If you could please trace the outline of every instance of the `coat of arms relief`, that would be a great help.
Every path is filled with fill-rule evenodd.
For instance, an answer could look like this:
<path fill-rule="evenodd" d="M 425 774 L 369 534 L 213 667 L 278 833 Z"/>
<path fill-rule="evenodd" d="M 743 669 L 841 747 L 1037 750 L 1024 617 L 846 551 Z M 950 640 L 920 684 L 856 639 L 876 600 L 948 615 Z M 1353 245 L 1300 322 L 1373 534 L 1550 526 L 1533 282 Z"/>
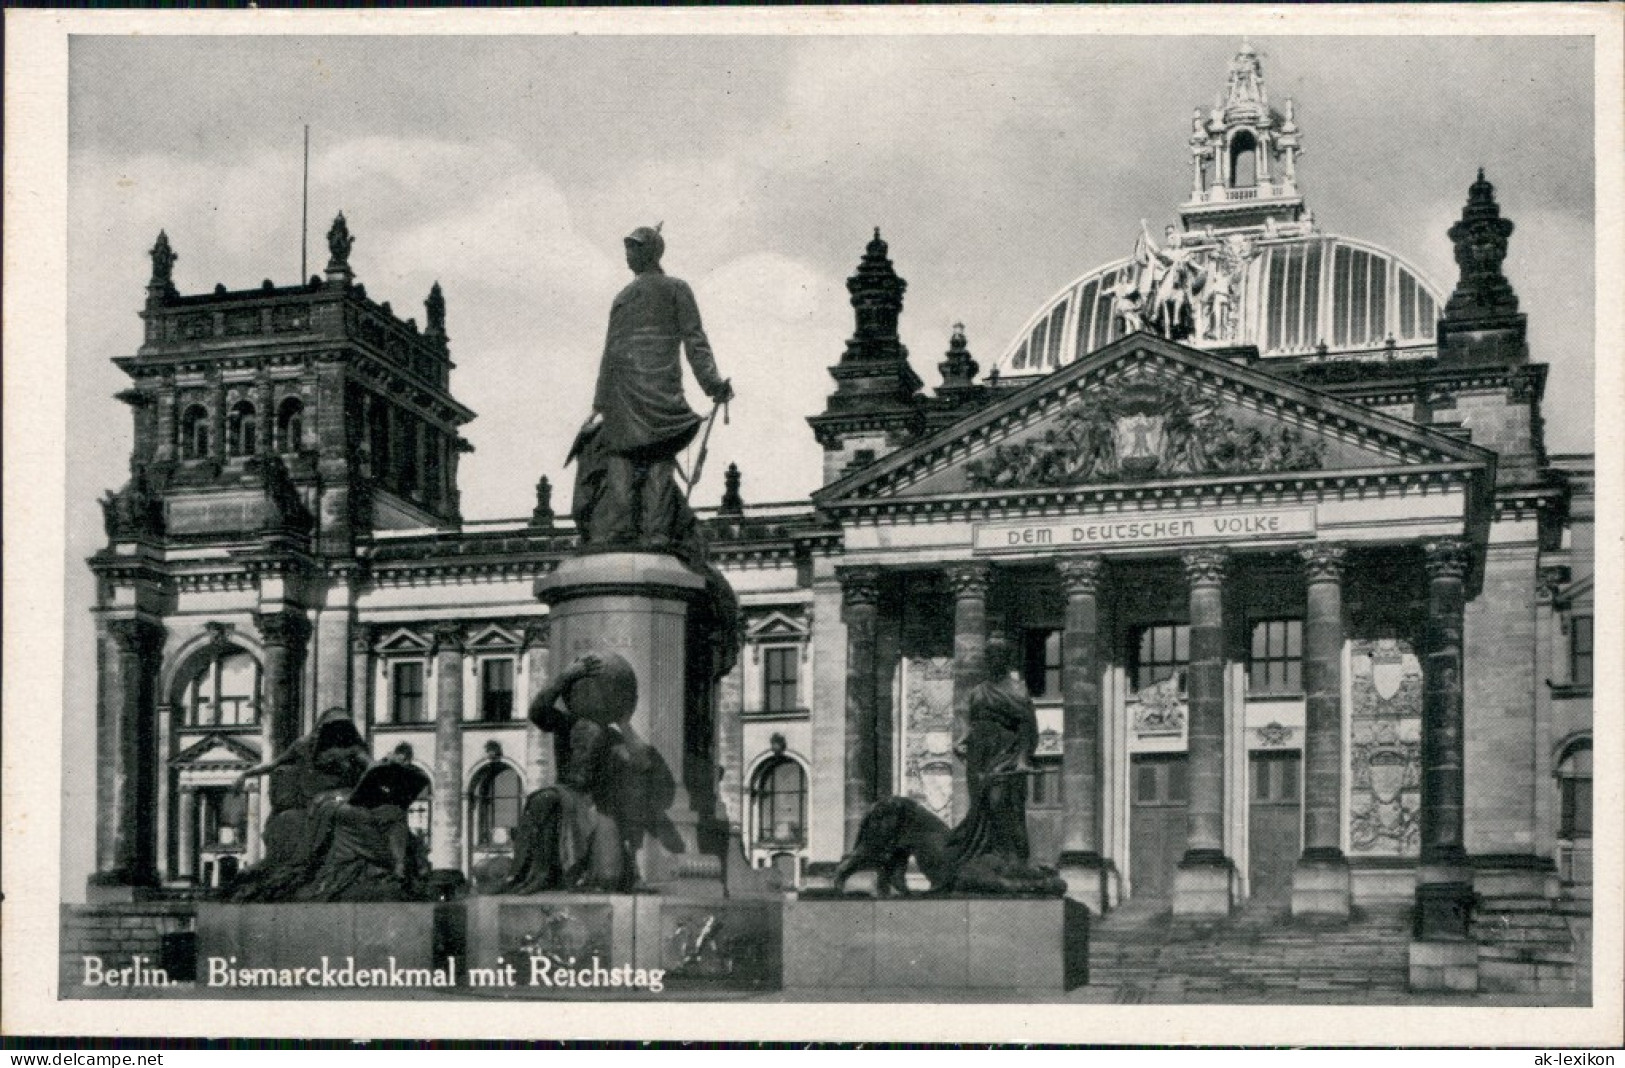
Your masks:
<path fill-rule="evenodd" d="M 1041 434 L 1020 442 L 997 445 L 989 454 L 966 465 L 970 489 L 1042 486 L 1211 474 L 1236 474 L 1308 470 L 1323 466 L 1325 443 L 1293 425 L 1247 426 L 1222 411 L 1218 400 L 1192 386 L 1139 377 L 1093 392 L 1063 413 Z"/>

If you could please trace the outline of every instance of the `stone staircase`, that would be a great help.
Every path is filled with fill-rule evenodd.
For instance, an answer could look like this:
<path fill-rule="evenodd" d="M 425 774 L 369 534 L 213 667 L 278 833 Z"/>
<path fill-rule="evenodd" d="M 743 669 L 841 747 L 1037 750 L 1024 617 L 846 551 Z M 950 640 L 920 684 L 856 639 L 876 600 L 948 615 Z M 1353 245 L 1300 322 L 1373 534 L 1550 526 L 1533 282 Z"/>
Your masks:
<path fill-rule="evenodd" d="M 1552 900 L 1535 896 L 1482 896 L 1478 902 L 1473 919 L 1473 934 L 1478 943 L 1479 981 L 1481 990 L 1550 994 L 1574 993 L 1582 976 L 1575 935 L 1569 920 Z"/>
<path fill-rule="evenodd" d="M 1113 989 L 1116 1002 L 1364 1002 L 1404 999 L 1408 991 L 1409 907 L 1399 906 L 1358 910 L 1348 923 L 1293 922 L 1284 903 L 1251 903 L 1223 922 L 1203 923 L 1172 919 L 1165 902 L 1131 902 L 1096 921 L 1091 930 L 1090 986 Z"/>

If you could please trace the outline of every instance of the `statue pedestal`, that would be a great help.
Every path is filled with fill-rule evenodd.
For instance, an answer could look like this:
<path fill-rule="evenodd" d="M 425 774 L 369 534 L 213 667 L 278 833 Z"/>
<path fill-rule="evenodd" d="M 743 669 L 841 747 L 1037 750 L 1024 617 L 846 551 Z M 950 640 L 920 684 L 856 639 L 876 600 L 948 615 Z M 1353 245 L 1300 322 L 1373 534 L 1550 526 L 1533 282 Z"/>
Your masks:
<path fill-rule="evenodd" d="M 780 985 L 782 907 L 779 900 L 702 898 L 681 894 L 544 893 L 528 895 L 474 897 L 455 904 L 462 912 L 468 970 L 512 967 L 514 996 L 542 998 L 561 995 L 568 991 L 548 975 L 572 969 L 589 976 L 575 992 L 602 998 L 620 998 L 654 992 L 611 981 L 615 970 L 627 967 L 659 975 L 671 987 L 722 990 L 774 989 Z M 599 970 L 611 973 L 611 979 L 599 979 Z"/>
<path fill-rule="evenodd" d="M 1089 912 L 1083 905 L 1067 898 L 906 898 L 870 899 L 848 896 L 805 895 L 784 903 L 784 984 L 787 989 L 1022 990 L 1067 991 L 1088 982 Z"/>
<path fill-rule="evenodd" d="M 690 605 L 704 594 L 704 581 L 673 556 L 645 552 L 604 552 L 570 558 L 536 584 L 535 594 L 550 606 L 550 669 L 555 675 L 582 654 L 619 654 L 633 667 L 637 681 L 637 705 L 628 725 L 632 734 L 652 747 L 676 791 L 661 826 L 638 842 L 636 852 L 640 885 L 689 893 L 721 893 L 727 828 L 718 796 L 709 715 L 688 715 L 688 709 L 709 710 L 709 681 L 688 678 L 689 642 L 688 623 Z"/>
<path fill-rule="evenodd" d="M 204 902 L 197 905 L 197 973 L 200 986 L 223 985 L 209 982 L 211 960 L 227 962 L 214 968 L 308 969 L 324 967 L 362 969 L 422 969 L 430 972 L 447 967 L 446 948 L 436 937 L 437 904 L 429 903 L 385 902 L 345 903 L 228 903 Z"/>

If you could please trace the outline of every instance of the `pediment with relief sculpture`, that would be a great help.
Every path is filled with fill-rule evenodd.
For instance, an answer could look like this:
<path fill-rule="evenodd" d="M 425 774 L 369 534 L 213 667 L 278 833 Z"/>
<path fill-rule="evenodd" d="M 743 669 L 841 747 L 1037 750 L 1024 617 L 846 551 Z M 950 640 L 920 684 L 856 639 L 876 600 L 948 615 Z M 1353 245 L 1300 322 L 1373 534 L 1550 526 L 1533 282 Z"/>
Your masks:
<path fill-rule="evenodd" d="M 1494 454 L 1440 431 L 1396 419 L 1216 355 L 1141 334 L 1125 338 L 816 493 L 819 504 L 1096 486 L 1104 487 L 1237 476 L 1395 470 L 1436 465 L 1478 467 L 1493 473 Z"/>

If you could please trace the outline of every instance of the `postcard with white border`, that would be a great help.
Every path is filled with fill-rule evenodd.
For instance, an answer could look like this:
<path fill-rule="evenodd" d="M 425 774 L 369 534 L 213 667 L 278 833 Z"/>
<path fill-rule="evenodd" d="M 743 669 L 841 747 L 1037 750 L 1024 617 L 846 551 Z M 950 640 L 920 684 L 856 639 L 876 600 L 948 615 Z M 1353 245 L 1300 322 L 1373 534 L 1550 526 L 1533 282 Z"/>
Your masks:
<path fill-rule="evenodd" d="M 5 1032 L 179 1035 L 1319 1043 L 1616 1043 L 1621 1023 L 1620 445 L 1621 29 L 1617 6 L 1329 8 L 7 13 L 5 308 Z"/>

